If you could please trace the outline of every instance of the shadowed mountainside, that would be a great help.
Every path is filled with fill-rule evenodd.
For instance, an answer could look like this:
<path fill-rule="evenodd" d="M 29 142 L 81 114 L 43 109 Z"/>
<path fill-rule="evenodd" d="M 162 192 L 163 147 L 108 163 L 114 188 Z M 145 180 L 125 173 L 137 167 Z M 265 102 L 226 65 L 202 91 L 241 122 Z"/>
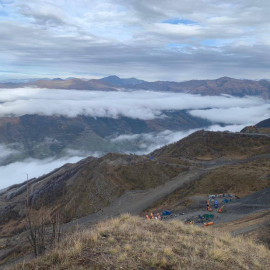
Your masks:
<path fill-rule="evenodd" d="M 150 120 L 144 120 L 121 117 L 117 119 L 101 117 L 97 118 L 84 116 L 80 116 L 73 118 L 61 116 L 26 115 L 19 117 L 4 117 L 0 118 L 0 145 L 3 144 L 7 148 L 12 150 L 10 156 L 4 160 L 0 160 L 0 163 L 5 164 L 22 159 L 31 157 L 39 159 L 54 156 L 60 157 L 67 155 L 66 151 L 75 150 L 87 153 L 96 151 L 105 153 L 110 152 L 135 152 L 141 150 L 140 146 L 140 142 L 134 141 L 123 142 L 119 141 L 111 141 L 112 138 L 125 134 L 129 135 L 156 132 L 160 132 L 166 130 L 185 130 L 204 127 L 210 125 L 210 122 L 199 118 L 193 117 L 185 111 L 178 111 L 176 112 L 163 112 L 167 117 Z"/>

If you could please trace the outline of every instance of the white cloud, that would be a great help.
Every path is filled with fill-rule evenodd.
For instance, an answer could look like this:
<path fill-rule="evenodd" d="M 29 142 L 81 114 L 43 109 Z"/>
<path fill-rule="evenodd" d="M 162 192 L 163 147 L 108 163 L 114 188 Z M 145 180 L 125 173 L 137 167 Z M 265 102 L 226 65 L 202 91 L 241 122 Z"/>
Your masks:
<path fill-rule="evenodd" d="M 225 131 L 236 132 L 240 132 L 244 127 L 245 129 L 246 125 L 239 125 L 235 124 L 237 125 L 227 125 L 223 126 L 217 125 L 213 125 L 209 127 L 206 128 L 206 130 L 213 131 Z"/>
<path fill-rule="evenodd" d="M 189 129 L 191 130 L 179 131 L 175 131 L 167 130 L 157 133 L 147 133 L 141 134 L 125 135 L 121 135 L 111 140 L 115 143 L 121 144 L 125 143 L 127 145 L 128 143 L 134 145 L 134 144 L 141 150 L 135 151 L 135 154 L 141 155 L 143 154 L 147 154 L 159 148 L 164 146 L 175 142 L 180 140 L 194 132 L 200 129 Z M 242 130 L 246 125 L 229 125 L 223 126 L 217 125 L 213 125 L 206 128 L 206 130 L 213 131 L 225 131 L 238 132 Z M 127 153 L 134 153 L 134 151 L 127 151 Z"/>
<path fill-rule="evenodd" d="M 245 125 L 257 123 L 265 119 L 270 118 L 270 104 L 263 104 L 256 106 L 240 107 L 222 108 L 215 108 L 203 110 L 193 110 L 189 113 L 194 116 L 199 117 L 215 122 L 223 123 L 228 124 L 247 124 Z"/>
<path fill-rule="evenodd" d="M 163 117 L 162 112 L 166 110 L 191 110 L 192 115 L 209 119 L 214 122 L 242 124 L 263 120 L 269 113 L 269 104 L 265 101 L 256 97 L 245 97 L 241 98 L 228 96 L 205 96 L 177 93 L 171 93 L 147 91 L 119 92 L 84 91 L 29 88 L 23 88 L 19 89 L 0 89 L 0 116 L 32 114 L 53 115 L 64 115 L 70 117 L 74 117 L 78 115 L 88 115 L 94 117 L 105 117 L 116 118 L 120 116 L 149 120 L 159 117 Z"/>
<path fill-rule="evenodd" d="M 137 76 L 145 79 L 156 80 L 164 79 L 169 80 L 183 80 L 195 78 L 217 78 L 225 75 L 229 76 L 260 78 L 269 76 L 269 1 L 243 0 L 236 1 L 232 0 L 223 1 L 217 0 L 197 0 L 192 2 L 187 0 L 181 0 L 181 4 L 176 0 L 167 1 L 103 0 L 80 1 L 70 0 L 47 1 L 35 0 L 29 1 L 17 0 L 4 2 L 0 7 L 0 30 L 1 34 L 0 55 L 1 60 L 0 69 L 8 76 L 45 76 L 49 75 L 78 76 L 82 74 L 86 76 L 103 76 L 114 73 L 120 76 Z M 191 49 L 188 55 L 183 51 L 165 50 L 169 44 L 188 44 Z M 196 22 L 196 25 L 160 23 L 173 18 L 177 18 Z M 238 48 L 238 53 L 233 55 L 234 47 Z M 242 44 L 246 44 L 246 49 L 242 50 Z"/>
<path fill-rule="evenodd" d="M 16 150 L 9 147 L 7 146 L 9 145 L 0 144 L 0 163 L 12 155 L 19 153 L 20 152 Z"/>
<path fill-rule="evenodd" d="M 62 166 L 67 163 L 73 163 L 77 162 L 83 158 L 82 156 L 72 156 L 74 157 L 69 157 L 55 160 L 51 158 L 42 160 L 33 159 L 29 159 L 19 162 L 12 163 L 5 166 L 0 166 L 0 189 L 15 184 L 23 182 L 26 180 L 28 174 L 29 179 L 32 178 L 41 176 L 44 174 L 46 174 L 55 169 Z"/>
<path fill-rule="evenodd" d="M 191 115 L 204 118 L 214 122 L 226 124 L 226 126 L 213 125 L 207 129 L 212 130 L 221 130 L 240 131 L 245 125 L 254 124 L 266 118 L 270 118 L 270 103 L 256 97 L 247 97 L 241 98 L 226 96 L 212 96 L 212 97 L 196 95 L 172 93 L 144 91 L 124 92 L 111 92 L 89 91 L 44 89 L 32 88 L 24 88 L 20 89 L 0 89 L 0 117 L 8 115 L 41 114 L 50 115 L 57 114 L 72 117 L 81 114 L 89 115 L 95 117 L 112 117 L 116 118 L 120 116 L 143 119 L 147 120 L 162 117 L 162 112 L 168 110 L 189 110 Z M 99 156 L 103 154 L 99 152 L 93 153 L 83 153 L 74 149 L 66 149 L 66 157 L 59 160 L 52 159 L 38 160 L 31 159 L 10 164 L 6 166 L 0 166 L 0 172 L 1 178 L 0 187 L 3 187 L 24 181 L 27 173 L 32 177 L 37 177 L 54 169 L 68 162 L 75 162 L 88 155 Z M 176 141 L 195 131 L 196 130 L 178 131 L 173 131 L 168 130 L 158 133 L 127 135 L 122 135 L 113 139 L 114 143 L 123 144 L 136 144 L 139 149 L 136 154 L 141 154 L 148 153 L 162 146 Z M 0 145 L 0 159 L 15 153 L 8 146 Z"/>
<path fill-rule="evenodd" d="M 124 143 L 129 143 L 136 144 L 136 146 L 141 150 L 135 151 L 135 154 L 141 155 L 142 154 L 147 154 L 155 150 L 156 149 L 168 144 L 175 142 L 183 138 L 196 131 L 198 129 L 190 129 L 192 130 L 180 131 L 174 131 L 166 130 L 159 133 L 147 133 L 141 134 L 125 135 L 121 135 L 111 140 L 114 142 L 119 144 Z M 130 152 L 134 153 L 134 151 L 127 151 L 128 153 Z"/>
<path fill-rule="evenodd" d="M 174 35 L 178 37 L 178 38 L 182 36 L 187 37 L 194 36 L 192 37 L 197 36 L 201 33 L 202 29 L 202 27 L 198 25 L 193 25 L 175 24 L 161 23 L 157 23 L 150 27 L 152 28 L 148 30 L 151 32 L 166 35 Z"/>

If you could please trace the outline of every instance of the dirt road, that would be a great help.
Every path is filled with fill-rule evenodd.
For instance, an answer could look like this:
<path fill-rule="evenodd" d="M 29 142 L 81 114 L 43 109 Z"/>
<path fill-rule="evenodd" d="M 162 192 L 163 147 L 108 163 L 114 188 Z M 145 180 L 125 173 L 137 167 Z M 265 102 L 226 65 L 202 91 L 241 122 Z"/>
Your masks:
<path fill-rule="evenodd" d="M 197 179 L 208 171 L 210 169 L 195 169 L 179 175 L 170 181 L 153 189 L 143 190 L 129 191 L 125 192 L 122 196 L 117 199 L 109 206 L 94 214 L 92 214 L 76 220 L 75 223 L 79 225 L 87 226 L 101 220 L 117 216 L 124 213 L 137 214 L 141 212 L 146 208 L 152 205 L 156 201 L 171 193 L 186 183 L 193 181 Z M 66 224 L 65 226 L 69 227 L 75 224 L 73 222 Z"/>
<path fill-rule="evenodd" d="M 186 183 L 197 180 L 204 174 L 219 167 L 239 163 L 250 160 L 262 159 L 270 156 L 270 155 L 262 155 L 243 160 L 238 160 L 218 159 L 214 161 L 207 162 L 201 162 L 202 168 L 193 168 L 187 172 L 181 174 L 164 184 L 152 189 L 145 190 L 127 191 L 122 196 L 117 199 L 109 206 L 96 213 L 84 217 L 76 220 L 76 221 L 65 224 L 65 228 L 67 229 L 75 224 L 81 226 L 89 227 L 89 225 L 108 218 L 118 216 L 123 213 L 138 214 L 158 200 L 166 196 L 182 186 Z M 243 203 L 236 202 L 228 205 L 229 208 L 233 207 L 234 209 L 226 211 L 231 214 L 221 216 L 217 218 L 217 222 L 226 222 L 234 220 L 244 216 L 250 213 L 263 209 L 270 206 L 256 205 L 256 202 L 261 200 L 255 195 L 250 195 L 254 197 L 247 198 Z M 195 215 L 203 212 L 199 210 L 189 214 Z M 270 188 L 269 193 L 265 191 L 264 197 L 270 196 Z M 249 202 L 252 201 L 252 204 Z"/>

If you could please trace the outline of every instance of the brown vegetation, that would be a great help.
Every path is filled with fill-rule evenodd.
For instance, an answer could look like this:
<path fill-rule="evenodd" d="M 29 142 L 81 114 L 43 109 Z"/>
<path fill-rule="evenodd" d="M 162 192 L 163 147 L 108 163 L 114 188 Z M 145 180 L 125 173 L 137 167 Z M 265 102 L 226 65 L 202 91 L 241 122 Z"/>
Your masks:
<path fill-rule="evenodd" d="M 251 126 L 247 126 L 249 127 L 245 127 L 241 132 L 248 133 L 263 134 L 270 134 L 270 128 L 268 127 L 261 127 Z"/>
<path fill-rule="evenodd" d="M 151 154 L 156 157 L 164 156 L 173 157 L 180 158 L 178 157 L 194 158 L 200 160 L 209 160 L 222 157 L 237 159 L 245 158 L 253 156 L 270 152 L 270 138 L 266 136 L 253 136 L 246 134 L 242 134 L 223 132 L 213 132 L 201 130 L 201 131 L 196 132 L 185 138 L 173 144 L 171 144 L 155 151 Z"/>
<path fill-rule="evenodd" d="M 58 248 L 35 260 L 18 265 L 12 268 L 13 270 L 22 269 L 28 270 L 41 269 L 67 269 L 71 270 L 96 269 L 190 269 L 205 269 L 209 270 L 214 269 L 232 269 L 236 270 L 241 269 L 268 269 L 270 266 L 270 251 L 263 246 L 254 244 L 253 242 L 239 237 L 234 239 L 228 235 L 208 229 L 204 229 L 194 226 L 187 226 L 178 221 L 167 222 L 152 220 L 148 221 L 137 217 L 132 217 L 128 215 L 124 215 L 119 218 L 106 221 L 97 225 L 91 230 L 86 230 L 82 232 L 77 232 L 63 241 Z"/>

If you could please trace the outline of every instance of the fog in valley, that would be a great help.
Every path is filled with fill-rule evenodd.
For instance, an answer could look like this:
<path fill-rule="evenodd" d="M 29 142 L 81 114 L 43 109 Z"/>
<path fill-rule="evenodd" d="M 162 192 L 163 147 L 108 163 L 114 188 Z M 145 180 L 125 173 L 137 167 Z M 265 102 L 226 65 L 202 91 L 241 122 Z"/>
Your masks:
<path fill-rule="evenodd" d="M 21 116 L 27 114 L 35 114 L 51 116 L 54 115 L 61 115 L 69 117 L 75 117 L 79 115 L 84 115 L 94 117 L 105 117 L 117 119 L 122 116 L 135 119 L 151 120 L 157 118 L 166 118 L 163 111 L 171 111 L 186 110 L 190 115 L 209 120 L 212 124 L 204 128 L 213 131 L 227 131 L 237 132 L 248 125 L 253 125 L 260 121 L 270 117 L 270 104 L 264 100 L 257 97 L 233 97 L 225 95 L 221 96 L 206 96 L 177 93 L 171 93 L 148 91 L 111 92 L 91 91 L 46 89 L 30 88 L 23 88 L 19 89 L 0 89 L 0 117 L 8 117 Z M 91 155 L 98 157 L 106 154 L 101 151 L 94 152 L 83 152 L 76 149 L 66 149 L 66 156 L 59 159 L 54 157 L 43 159 L 27 159 L 0 166 L 0 173 L 1 177 L 0 188 L 4 188 L 15 183 L 19 183 L 26 180 L 26 173 L 31 178 L 40 176 L 66 163 L 76 162 L 83 158 Z M 154 132 L 138 134 L 120 134 L 108 139 L 114 143 L 122 145 L 131 142 L 137 146 L 136 154 L 147 154 L 156 149 L 179 140 L 199 129 L 181 130 L 166 130 L 159 132 Z M 10 156 L 17 154 L 15 150 L 4 144 L 0 144 L 0 161 Z M 130 153 L 128 149 L 122 152 Z"/>

